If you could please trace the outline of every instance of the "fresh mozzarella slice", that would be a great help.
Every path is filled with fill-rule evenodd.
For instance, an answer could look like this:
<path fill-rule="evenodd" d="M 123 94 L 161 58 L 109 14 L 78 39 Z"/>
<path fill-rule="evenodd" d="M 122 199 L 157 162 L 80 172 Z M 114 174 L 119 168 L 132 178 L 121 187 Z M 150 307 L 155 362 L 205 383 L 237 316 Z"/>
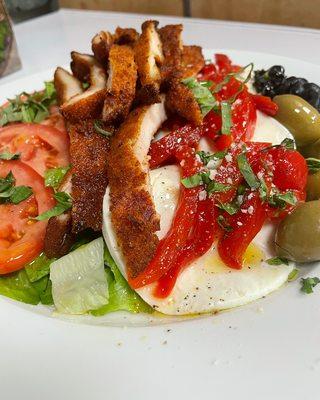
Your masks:
<path fill-rule="evenodd" d="M 282 286 L 287 280 L 289 274 L 292 270 L 293 265 L 283 265 L 273 266 L 264 261 L 274 256 L 273 240 L 275 224 L 266 224 L 249 247 L 245 255 L 244 266 L 242 270 L 236 270 L 226 267 L 220 259 L 215 245 L 205 254 L 190 265 L 181 273 L 171 294 L 165 299 L 156 298 L 153 294 L 155 283 L 136 290 L 141 297 L 158 311 L 170 315 L 180 315 L 209 312 L 226 309 L 242 305 L 262 297 Z M 152 188 L 156 211 L 160 216 L 160 230 L 158 234 L 159 239 L 165 236 L 169 229 L 178 203 L 179 196 L 180 178 L 179 169 L 175 166 L 167 166 L 150 171 L 150 181 Z M 277 145 L 285 138 L 290 137 L 288 131 L 274 120 L 258 112 L 258 121 L 253 141 L 266 141 Z M 126 277 L 126 268 L 124 260 L 117 243 L 116 238 L 111 222 L 109 210 L 110 203 L 108 189 L 104 198 L 103 211 L 103 233 L 109 249 L 115 261 L 124 275 Z"/>

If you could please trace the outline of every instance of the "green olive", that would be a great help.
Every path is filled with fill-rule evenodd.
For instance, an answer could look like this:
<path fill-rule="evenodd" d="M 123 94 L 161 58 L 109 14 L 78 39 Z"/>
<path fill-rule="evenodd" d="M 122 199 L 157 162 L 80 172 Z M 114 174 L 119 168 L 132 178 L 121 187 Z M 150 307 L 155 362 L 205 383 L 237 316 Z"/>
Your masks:
<path fill-rule="evenodd" d="M 306 190 L 307 194 L 307 201 L 317 200 L 320 199 L 320 171 L 313 174 L 309 174 L 308 177 Z"/>
<path fill-rule="evenodd" d="M 288 94 L 273 97 L 273 101 L 277 104 L 279 108 L 275 118 L 289 130 L 294 137 L 295 140 L 298 147 L 309 145 L 320 139 L 320 115 L 318 111 L 303 99 L 298 96 Z"/>
<path fill-rule="evenodd" d="M 301 203 L 292 214 L 288 215 L 285 219 L 281 221 L 278 227 L 275 240 L 276 246 L 276 252 L 279 257 L 283 257 L 296 262 L 310 262 L 320 260 L 320 200 L 316 200 L 305 203 Z"/>

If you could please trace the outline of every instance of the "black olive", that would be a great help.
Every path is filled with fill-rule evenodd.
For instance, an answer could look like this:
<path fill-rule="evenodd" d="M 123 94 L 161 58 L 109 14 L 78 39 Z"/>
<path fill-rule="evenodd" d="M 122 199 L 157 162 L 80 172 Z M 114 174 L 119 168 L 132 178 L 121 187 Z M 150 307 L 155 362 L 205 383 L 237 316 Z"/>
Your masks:
<path fill-rule="evenodd" d="M 266 82 L 266 83 L 263 88 L 261 92 L 262 95 L 267 96 L 272 98 L 273 97 L 277 94 L 276 93 L 274 85 L 270 82 Z"/>
<path fill-rule="evenodd" d="M 274 65 L 276 66 L 272 66 L 268 71 L 268 74 L 270 78 L 271 81 L 275 84 L 281 84 L 285 77 L 285 71 L 283 67 L 279 65 Z"/>
<path fill-rule="evenodd" d="M 306 79 L 302 78 L 298 78 L 295 82 L 290 85 L 288 92 L 289 94 L 293 94 L 297 95 L 301 97 L 305 90 L 305 83 L 306 85 L 308 81 Z"/>

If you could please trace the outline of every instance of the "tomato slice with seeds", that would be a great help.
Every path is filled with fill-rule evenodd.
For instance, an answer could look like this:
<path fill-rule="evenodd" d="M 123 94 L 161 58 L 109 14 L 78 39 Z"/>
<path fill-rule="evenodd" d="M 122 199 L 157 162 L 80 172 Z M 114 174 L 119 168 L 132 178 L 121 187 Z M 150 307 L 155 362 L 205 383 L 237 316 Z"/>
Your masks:
<path fill-rule="evenodd" d="M 43 247 L 47 221 L 35 221 L 30 218 L 46 211 L 54 206 L 55 202 L 52 189 L 45 187 L 43 178 L 29 166 L 18 160 L 16 161 L 0 161 L 0 177 L 5 177 L 10 171 L 13 173 L 17 186 L 23 185 L 31 187 L 33 192 L 32 196 L 18 204 L 0 204 L 0 274 L 6 274 L 23 268 L 25 264 L 31 261 L 42 251 Z"/>
<path fill-rule="evenodd" d="M 0 129 L 0 152 L 7 151 L 21 154 L 20 160 L 31 167 L 42 176 L 47 169 L 59 166 L 66 166 L 70 163 L 69 156 L 69 140 L 67 132 L 60 129 L 54 127 L 49 125 L 39 124 L 26 123 L 22 124 L 14 124 Z"/>

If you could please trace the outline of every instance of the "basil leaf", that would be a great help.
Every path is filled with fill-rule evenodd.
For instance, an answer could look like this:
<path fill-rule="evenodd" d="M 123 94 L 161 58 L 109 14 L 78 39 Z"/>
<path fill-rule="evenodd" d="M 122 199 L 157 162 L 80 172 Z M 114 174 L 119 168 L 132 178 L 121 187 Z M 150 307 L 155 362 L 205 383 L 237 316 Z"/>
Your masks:
<path fill-rule="evenodd" d="M 275 258 L 271 258 L 267 260 L 266 259 L 266 263 L 268 263 L 270 265 L 288 265 L 289 263 L 287 259 L 278 257 L 273 257 Z"/>
<path fill-rule="evenodd" d="M 308 168 L 310 174 L 313 174 L 319 171 L 320 169 L 320 160 L 315 158 L 307 158 L 306 160 Z"/>
<path fill-rule="evenodd" d="M 200 158 L 204 165 L 206 165 L 210 162 L 208 161 L 216 161 L 221 160 L 226 156 L 227 152 L 228 151 L 221 151 L 213 153 L 211 153 L 203 151 L 198 151 L 197 154 Z"/>
<path fill-rule="evenodd" d="M 282 209 L 286 207 L 286 204 L 293 205 L 297 204 L 297 199 L 293 192 L 289 191 L 285 193 L 277 193 L 271 196 L 269 200 L 269 204 L 274 207 L 280 208 Z"/>
<path fill-rule="evenodd" d="M 5 178 L 0 178 L 0 193 L 1 193 L 8 190 L 9 189 L 14 185 L 15 181 L 14 177 L 11 170 Z"/>
<path fill-rule="evenodd" d="M 224 203 L 218 202 L 220 203 L 216 206 L 225 211 L 230 215 L 232 215 L 236 214 L 239 210 L 239 206 L 237 204 L 233 203 Z"/>
<path fill-rule="evenodd" d="M 190 89 L 199 105 L 203 116 L 204 116 L 210 111 L 218 105 L 216 100 L 209 88 L 213 83 L 209 81 L 198 81 L 194 78 L 190 77 L 192 78 L 187 78 L 182 80 L 181 82 Z"/>
<path fill-rule="evenodd" d="M 294 150 L 295 148 L 295 142 L 294 140 L 289 138 L 285 138 L 280 144 L 280 146 L 284 147 L 289 150 Z"/>
<path fill-rule="evenodd" d="M 217 219 L 217 222 L 221 228 L 227 232 L 229 232 L 233 231 L 233 228 L 229 225 L 227 223 L 224 217 L 222 216 L 224 215 L 219 215 Z"/>
<path fill-rule="evenodd" d="M 260 197 L 264 203 L 267 200 L 268 196 L 268 189 L 265 181 L 263 177 L 259 178 L 260 183 L 259 192 Z"/>
<path fill-rule="evenodd" d="M 312 277 L 314 278 L 308 277 L 306 278 L 302 278 L 301 280 L 302 288 L 301 286 L 301 291 L 307 294 L 309 294 L 313 293 L 313 289 L 316 285 L 320 283 L 320 279 L 317 277 Z"/>
<path fill-rule="evenodd" d="M 34 218 L 36 220 L 40 221 L 48 219 L 52 217 L 60 215 L 71 208 L 72 206 L 72 199 L 70 195 L 64 192 L 59 192 L 55 193 L 54 198 L 56 199 L 57 203 L 54 207 L 47 211 L 41 214 Z"/>
<path fill-rule="evenodd" d="M 191 188 L 199 186 L 202 184 L 203 184 L 203 173 L 199 173 L 192 175 L 192 176 L 181 179 L 181 182 L 185 188 Z"/>
<path fill-rule="evenodd" d="M 237 162 L 239 169 L 245 180 L 251 188 L 256 189 L 260 186 L 260 183 L 258 179 L 254 173 L 248 161 L 245 153 L 241 153 L 237 158 Z"/>
<path fill-rule="evenodd" d="M 6 152 L 0 153 L 0 159 L 5 160 L 16 160 L 20 158 L 20 153 L 11 153 L 8 151 L 4 151 Z"/>
<path fill-rule="evenodd" d="M 33 193 L 32 189 L 30 187 L 26 186 L 16 186 L 16 187 L 11 188 L 12 192 L 9 197 L 11 203 L 16 204 L 18 204 L 23 201 L 30 197 Z"/>
<path fill-rule="evenodd" d="M 231 104 L 227 101 L 222 101 L 221 104 L 221 112 L 222 122 L 221 133 L 224 135 L 230 135 L 231 133 L 232 122 L 231 113 Z"/>
<path fill-rule="evenodd" d="M 108 131 L 104 129 L 103 130 L 102 123 L 104 123 L 100 120 L 94 120 L 94 127 L 97 132 L 104 136 L 108 137 L 112 136 L 112 132 Z"/>
<path fill-rule="evenodd" d="M 294 268 L 290 273 L 288 276 L 288 282 L 291 282 L 297 279 L 299 272 L 300 271 L 296 268 Z"/>
<path fill-rule="evenodd" d="M 220 192 L 225 192 L 231 189 L 232 187 L 233 186 L 223 184 L 215 181 L 210 181 L 207 186 L 207 190 L 208 194 Z"/>
<path fill-rule="evenodd" d="M 58 189 L 65 176 L 70 169 L 71 167 L 70 165 L 66 167 L 58 167 L 46 170 L 44 176 L 45 182 L 45 186 L 49 186 L 56 190 Z"/>

